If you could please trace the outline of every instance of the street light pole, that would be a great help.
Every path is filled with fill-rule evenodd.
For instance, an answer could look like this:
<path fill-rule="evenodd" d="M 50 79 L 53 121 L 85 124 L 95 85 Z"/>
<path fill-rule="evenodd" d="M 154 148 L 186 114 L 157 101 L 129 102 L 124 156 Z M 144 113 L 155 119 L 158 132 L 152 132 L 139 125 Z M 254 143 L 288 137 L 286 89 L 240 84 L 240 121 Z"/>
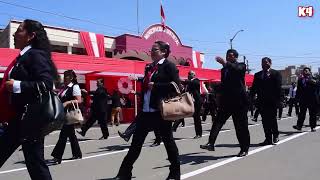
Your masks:
<path fill-rule="evenodd" d="M 235 34 L 230 40 L 231 50 L 233 47 L 232 46 L 232 42 L 239 32 L 243 32 L 245 30 L 240 30 L 235 33 Z"/>

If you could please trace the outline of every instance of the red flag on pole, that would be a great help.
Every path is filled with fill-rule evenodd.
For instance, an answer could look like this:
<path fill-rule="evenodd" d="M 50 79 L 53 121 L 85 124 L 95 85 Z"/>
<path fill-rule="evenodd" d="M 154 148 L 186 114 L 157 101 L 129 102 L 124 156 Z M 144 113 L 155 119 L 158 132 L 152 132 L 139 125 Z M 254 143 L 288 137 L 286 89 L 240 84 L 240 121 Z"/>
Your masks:
<path fill-rule="evenodd" d="M 161 19 L 161 23 L 164 31 L 165 27 L 166 29 L 165 22 L 165 17 L 164 10 L 162 5 L 162 1 L 161 3 L 160 11 Z"/>

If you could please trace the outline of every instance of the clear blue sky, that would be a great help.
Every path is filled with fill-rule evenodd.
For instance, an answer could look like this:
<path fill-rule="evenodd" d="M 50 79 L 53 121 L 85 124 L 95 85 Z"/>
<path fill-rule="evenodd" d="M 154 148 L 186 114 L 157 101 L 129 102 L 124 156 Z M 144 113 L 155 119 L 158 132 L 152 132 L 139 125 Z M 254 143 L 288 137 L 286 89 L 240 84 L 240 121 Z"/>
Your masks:
<path fill-rule="evenodd" d="M 221 68 L 212 58 L 217 55 L 223 56 L 226 51 L 230 46 L 228 40 L 241 28 L 245 31 L 238 34 L 233 43 L 234 48 L 238 50 L 241 55 L 245 55 L 249 61 L 249 66 L 257 71 L 261 69 L 260 61 L 263 56 L 270 56 L 273 60 L 273 68 L 281 69 L 288 65 L 298 65 L 303 64 L 312 65 L 314 72 L 320 65 L 320 0 L 266 0 L 262 1 L 246 0 L 237 1 L 233 0 L 163 0 L 167 25 L 174 29 L 185 45 L 189 45 L 206 54 L 205 68 Z M 12 18 L 21 20 L 28 18 L 39 20 L 45 24 L 89 31 L 114 36 L 126 33 L 137 34 L 136 0 L 80 0 L 74 1 L 68 0 L 0 0 L 0 26 L 2 29 Z M 139 16 L 140 32 L 151 24 L 160 22 L 160 0 L 139 0 Z M 101 25 L 86 22 L 78 21 L 4 4 L 1 1 L 18 4 L 36 9 L 57 13 L 94 22 Z M 315 13 L 313 18 L 298 18 L 298 5 L 309 5 L 314 7 Z"/>

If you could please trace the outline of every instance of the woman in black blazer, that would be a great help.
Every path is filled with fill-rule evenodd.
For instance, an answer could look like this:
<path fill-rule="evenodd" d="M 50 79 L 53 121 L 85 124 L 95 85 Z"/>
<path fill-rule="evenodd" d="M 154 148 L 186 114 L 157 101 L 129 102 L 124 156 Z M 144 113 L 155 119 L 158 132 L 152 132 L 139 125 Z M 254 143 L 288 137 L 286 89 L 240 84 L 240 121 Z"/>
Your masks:
<path fill-rule="evenodd" d="M 58 141 L 51 155 L 55 158 L 52 160 L 56 163 L 60 164 L 62 160 L 62 158 L 68 138 L 69 138 L 73 156 L 71 159 L 77 159 L 82 158 L 82 154 L 75 132 L 74 124 L 64 124 L 63 128 L 61 129 Z M 58 94 L 61 101 L 66 109 L 72 107 L 72 103 L 81 103 L 82 100 L 81 95 L 81 91 L 77 81 L 77 77 L 74 71 L 72 70 L 68 70 L 64 72 L 64 89 Z"/>
<path fill-rule="evenodd" d="M 22 119 L 24 114 L 27 110 L 26 105 L 37 102 L 37 84 L 42 83 L 43 82 L 48 90 L 53 90 L 53 83 L 58 77 L 56 68 L 51 58 L 50 44 L 45 30 L 41 23 L 27 19 L 22 22 L 14 34 L 14 43 L 16 48 L 21 50 L 15 64 L 11 70 L 7 79 L 5 79 L 7 92 L 10 92 L 10 103 L 12 103 L 15 108 L 16 114 L 15 118 L 9 121 L 8 127 L 4 135 L 0 139 L 0 147 L 1 151 L 0 156 L 0 168 L 17 148 L 21 144 L 25 158 L 25 162 L 31 179 L 36 180 L 52 180 L 48 167 L 45 162 L 44 157 L 44 135 L 40 134 L 42 128 L 38 125 L 40 121 L 46 121 L 40 117 L 35 116 L 34 119 Z"/>
<path fill-rule="evenodd" d="M 167 179 L 173 179 L 177 180 L 180 179 L 180 165 L 178 149 L 173 138 L 171 127 L 172 127 L 172 122 L 163 120 L 159 110 L 160 101 L 168 96 L 168 94 L 175 94 L 175 88 L 169 83 L 173 81 L 180 85 L 179 74 L 175 64 L 166 59 L 169 55 L 170 51 L 170 47 L 166 42 L 158 41 L 153 44 L 151 51 L 151 57 L 154 63 L 147 65 L 143 82 L 142 93 L 142 111 L 137 119 L 136 129 L 134 133 L 132 142 L 128 153 L 121 165 L 118 175 L 113 179 L 124 180 L 131 179 L 133 166 L 141 151 L 142 146 L 149 131 L 158 131 L 167 151 L 169 161 L 171 162 L 169 175 Z"/>

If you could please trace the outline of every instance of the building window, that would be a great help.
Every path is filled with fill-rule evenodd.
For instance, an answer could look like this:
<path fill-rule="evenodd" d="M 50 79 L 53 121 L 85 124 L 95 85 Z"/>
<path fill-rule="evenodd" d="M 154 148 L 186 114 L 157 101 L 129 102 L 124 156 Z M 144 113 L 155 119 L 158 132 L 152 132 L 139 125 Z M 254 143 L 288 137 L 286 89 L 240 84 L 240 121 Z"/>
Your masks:
<path fill-rule="evenodd" d="M 83 55 L 87 55 L 87 53 L 85 49 L 84 48 L 72 47 L 72 54 Z"/>
<path fill-rule="evenodd" d="M 113 56 L 113 52 L 107 51 L 105 51 L 105 57 L 112 58 Z"/>
<path fill-rule="evenodd" d="M 52 46 L 52 52 L 67 53 L 68 52 L 67 47 L 67 46 L 53 45 Z"/>

